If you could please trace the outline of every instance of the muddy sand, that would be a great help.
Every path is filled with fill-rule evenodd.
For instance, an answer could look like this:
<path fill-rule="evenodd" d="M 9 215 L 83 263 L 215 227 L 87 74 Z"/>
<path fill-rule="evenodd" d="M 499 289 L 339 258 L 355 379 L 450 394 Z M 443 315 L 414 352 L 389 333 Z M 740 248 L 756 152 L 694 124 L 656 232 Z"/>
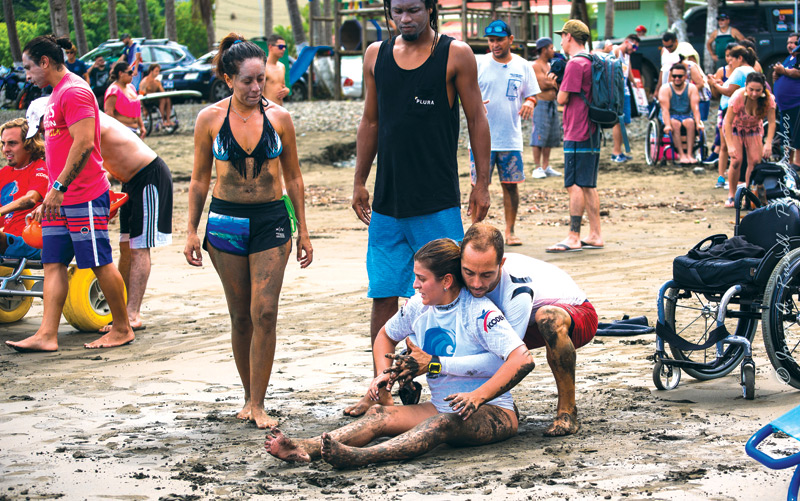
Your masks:
<path fill-rule="evenodd" d="M 578 351 L 577 396 L 582 429 L 576 436 L 554 439 L 541 436 L 554 414 L 556 392 L 542 349 L 535 352 L 537 367 L 513 392 L 521 413 L 518 437 L 486 447 L 460 449 L 443 446 L 416 460 L 338 472 L 325 463 L 293 465 L 274 460 L 263 448 L 265 433 L 235 418 L 243 396 L 231 353 L 227 311 L 220 282 L 206 255 L 204 268 L 191 268 L 183 258 L 188 181 L 191 173 L 192 136 L 186 133 L 147 139 L 174 171 L 176 203 L 173 245 L 153 251 L 153 268 L 142 314 L 147 325 L 131 346 L 101 351 L 86 351 L 82 344 L 97 337 L 61 323 L 58 353 L 22 355 L 0 348 L 0 499 L 245 499 L 249 498 L 484 499 L 783 499 L 791 476 L 790 470 L 772 472 L 746 456 L 743 447 L 752 432 L 800 403 L 800 393 L 779 382 L 767 358 L 759 329 L 755 342 L 756 400 L 743 401 L 738 370 L 719 380 L 698 383 L 685 374 L 679 388 L 668 392 L 655 391 L 651 378 L 654 335 L 625 338 L 598 338 Z M 341 410 L 360 396 L 371 379 L 365 261 L 367 231 L 350 210 L 353 171 L 319 163 L 324 146 L 354 142 L 354 134 L 310 132 L 298 138 L 307 192 L 308 221 L 315 251 L 313 265 L 304 271 L 290 260 L 281 298 L 276 359 L 268 395 L 268 409 L 289 436 L 310 437 L 348 422 Z M 694 174 L 691 168 L 649 167 L 639 160 L 621 167 L 610 163 L 605 148 L 599 181 L 606 249 L 559 255 L 545 254 L 544 248 L 566 235 L 567 198 L 560 178 L 525 181 L 517 230 L 525 244 L 512 250 L 557 264 L 570 273 L 585 290 L 603 320 L 645 314 L 654 324 L 657 288 L 671 275 L 671 260 L 709 234 L 732 233 L 733 211 L 722 208 L 723 192 L 712 188 L 717 173 Z M 0 341 L 22 339 L 38 327 L 42 303 L 39 299 L 23 321 L 0 328 Z M 489 222 L 503 226 L 500 186 L 494 181 Z M 767 449 L 782 454 L 795 452 L 797 441 L 775 439 Z M 460 151 L 462 198 L 466 201 L 469 169 L 466 151 Z M 560 170 L 562 153 L 556 151 L 552 165 Z M 529 173 L 531 157 L 526 145 L 525 160 Z M 644 158 L 639 144 L 634 156 Z"/>

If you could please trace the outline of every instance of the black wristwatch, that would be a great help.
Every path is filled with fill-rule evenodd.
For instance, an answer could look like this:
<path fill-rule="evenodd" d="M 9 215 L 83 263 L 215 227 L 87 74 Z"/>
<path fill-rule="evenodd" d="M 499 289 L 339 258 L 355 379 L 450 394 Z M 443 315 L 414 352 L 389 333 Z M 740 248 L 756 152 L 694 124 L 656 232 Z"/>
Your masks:
<path fill-rule="evenodd" d="M 52 188 L 60 192 L 65 193 L 66 193 L 68 189 L 69 188 L 58 181 L 55 181 L 52 186 Z"/>
<path fill-rule="evenodd" d="M 428 365 L 428 376 L 432 378 L 438 377 L 441 372 L 442 367 L 439 356 L 432 355 L 431 360 Z"/>

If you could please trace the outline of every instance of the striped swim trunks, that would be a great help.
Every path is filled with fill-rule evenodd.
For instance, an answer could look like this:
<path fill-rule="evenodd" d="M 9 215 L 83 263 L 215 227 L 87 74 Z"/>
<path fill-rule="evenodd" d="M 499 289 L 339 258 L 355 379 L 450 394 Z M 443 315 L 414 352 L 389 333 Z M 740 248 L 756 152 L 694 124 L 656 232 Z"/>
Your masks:
<path fill-rule="evenodd" d="M 59 263 L 68 265 L 74 257 L 78 268 L 84 269 L 97 267 L 112 263 L 112 254 L 108 231 L 108 221 L 110 200 L 108 190 L 102 195 L 92 201 L 71 205 L 62 205 L 60 209 L 61 216 L 52 220 L 42 219 L 42 234 L 43 240 L 42 263 Z"/>

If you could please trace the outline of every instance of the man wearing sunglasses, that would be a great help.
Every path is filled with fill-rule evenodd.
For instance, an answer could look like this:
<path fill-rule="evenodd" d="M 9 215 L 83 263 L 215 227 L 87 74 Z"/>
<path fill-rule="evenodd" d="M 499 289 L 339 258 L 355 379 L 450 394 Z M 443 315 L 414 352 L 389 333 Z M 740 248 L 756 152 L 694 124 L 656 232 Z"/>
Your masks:
<path fill-rule="evenodd" d="M 664 131 L 671 134 L 673 147 L 679 158 L 679 164 L 692 164 L 696 162 L 692 155 L 696 132 L 703 127 L 699 110 L 699 93 L 696 86 L 687 80 L 688 70 L 683 63 L 675 63 L 670 70 L 670 83 L 661 87 L 659 94 L 659 101 L 661 106 Z M 683 134 L 682 127 L 687 131 Z"/>
<path fill-rule="evenodd" d="M 630 55 L 637 50 L 641 39 L 636 33 L 627 36 L 621 44 L 612 48 L 612 52 L 615 57 L 621 60 L 622 64 L 624 83 L 624 122 L 626 125 L 631 123 L 631 106 L 632 97 L 629 86 L 629 81 L 631 77 L 631 70 Z M 622 152 L 622 146 L 623 142 L 621 124 L 616 124 L 612 130 L 613 142 L 612 155 L 611 160 L 614 162 L 622 163 L 633 159 Z"/>
<path fill-rule="evenodd" d="M 263 94 L 265 98 L 278 104 L 283 106 L 283 100 L 289 93 L 289 89 L 285 84 L 285 79 L 286 69 L 284 65 L 280 60 L 284 55 L 286 50 L 286 43 L 284 39 L 276 34 L 272 34 L 268 39 L 268 50 L 266 68 L 266 79 Z"/>

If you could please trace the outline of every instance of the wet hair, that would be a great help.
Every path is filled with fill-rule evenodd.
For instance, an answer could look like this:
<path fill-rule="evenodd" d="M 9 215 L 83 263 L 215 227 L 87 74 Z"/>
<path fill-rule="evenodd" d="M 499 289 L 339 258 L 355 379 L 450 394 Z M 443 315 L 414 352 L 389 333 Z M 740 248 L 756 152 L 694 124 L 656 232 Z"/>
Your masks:
<path fill-rule="evenodd" d="M 494 226 L 484 223 L 474 223 L 467 231 L 461 243 L 461 252 L 462 256 L 467 244 L 471 245 L 473 249 L 479 252 L 486 252 L 491 248 L 495 249 L 497 264 L 502 261 L 504 253 L 504 241 L 502 233 Z"/>
<path fill-rule="evenodd" d="M 431 48 L 431 53 L 433 53 L 439 38 L 438 23 L 438 0 L 418 0 L 424 4 L 426 10 L 431 9 L 429 21 L 429 26 L 434 30 L 434 36 Z M 392 19 L 391 10 L 391 0 L 384 0 L 384 14 L 386 26 L 391 26 L 390 20 Z"/>
<path fill-rule="evenodd" d="M 633 41 L 637 43 L 641 43 L 641 39 L 638 35 L 634 33 L 627 36 L 626 39 L 632 40 Z"/>
<path fill-rule="evenodd" d="M 745 88 L 750 83 L 757 83 L 761 85 L 763 90 L 762 95 L 757 98 L 757 103 L 756 116 L 764 116 L 766 113 L 767 102 L 770 96 L 770 92 L 767 86 L 766 77 L 763 73 L 755 71 L 747 75 L 746 79 Z"/>
<path fill-rule="evenodd" d="M 443 238 L 429 242 L 421 248 L 415 253 L 414 260 L 422 265 L 437 277 L 438 280 L 442 280 L 448 273 L 453 276 L 454 283 L 460 287 L 463 287 L 463 279 L 461 275 L 460 258 L 460 249 L 457 243 L 451 239 Z"/>
<path fill-rule="evenodd" d="M 39 67 L 42 57 L 46 56 L 55 64 L 56 68 L 60 70 L 65 61 L 63 51 L 69 49 L 74 45 L 67 36 L 58 38 L 52 35 L 42 35 L 36 37 L 26 44 L 23 50 L 34 63 Z"/>
<path fill-rule="evenodd" d="M 216 67 L 217 76 L 221 78 L 225 75 L 232 77 L 238 75 L 240 64 L 247 59 L 257 58 L 267 62 L 267 57 L 264 51 L 254 43 L 246 40 L 243 36 L 237 33 L 230 33 L 220 41 L 218 52 L 214 59 L 213 63 Z"/>
<path fill-rule="evenodd" d="M 147 69 L 144 73 L 144 76 L 149 76 L 152 72 L 153 70 L 157 68 L 157 69 L 161 70 L 161 68 L 160 64 L 156 63 L 152 63 Z"/>
<path fill-rule="evenodd" d="M 736 58 L 742 57 L 746 63 L 750 66 L 754 65 L 757 59 L 756 58 L 755 52 L 752 48 L 744 46 L 741 42 L 738 47 L 735 47 L 730 51 L 731 57 Z"/>
<path fill-rule="evenodd" d="M 26 139 L 29 128 L 26 118 L 22 117 L 11 120 L 0 126 L 0 139 L 5 130 L 16 128 L 21 129 L 21 136 L 24 148 L 30 155 L 32 160 L 44 159 L 45 155 L 45 147 L 43 138 L 41 134 L 36 134 L 33 138 Z"/>
<path fill-rule="evenodd" d="M 279 40 L 286 40 L 282 36 L 276 33 L 274 33 L 268 37 L 267 40 L 268 45 L 277 45 Z"/>
<path fill-rule="evenodd" d="M 118 80 L 119 74 L 128 70 L 129 66 L 127 62 L 123 59 L 116 61 L 111 70 L 110 76 L 112 81 Z"/>
<path fill-rule="evenodd" d="M 675 33 L 670 31 L 667 31 L 663 33 L 662 37 L 662 41 L 676 41 L 677 43 L 677 37 Z"/>

